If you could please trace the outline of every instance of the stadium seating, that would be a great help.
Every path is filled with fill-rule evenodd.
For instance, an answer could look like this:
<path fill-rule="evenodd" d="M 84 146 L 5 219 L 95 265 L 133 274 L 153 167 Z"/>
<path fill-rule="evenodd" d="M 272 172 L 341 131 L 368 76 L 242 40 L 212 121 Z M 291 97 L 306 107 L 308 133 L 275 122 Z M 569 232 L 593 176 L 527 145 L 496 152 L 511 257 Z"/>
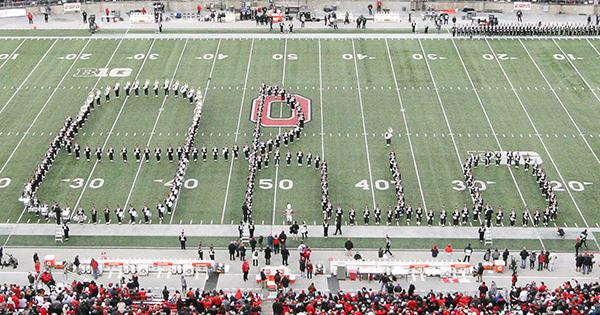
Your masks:
<path fill-rule="evenodd" d="M 70 286 L 50 285 L 43 284 L 37 292 L 30 286 L 22 286 L 14 284 L 0 286 L 0 314 L 15 314 L 21 311 L 25 313 L 48 314 L 191 314 L 193 309 L 195 314 L 260 314 L 261 300 L 260 296 L 251 292 L 240 292 L 226 293 L 222 291 L 210 291 L 190 290 L 186 292 L 173 291 L 153 292 L 138 288 L 138 284 L 130 281 L 125 287 L 117 284 L 99 285 L 93 282 L 83 282 L 73 281 Z"/>
<path fill-rule="evenodd" d="M 283 314 L 398 314 L 408 312 L 412 314 L 502 314 L 592 314 L 597 308 L 597 302 L 600 298 L 600 283 L 582 283 L 572 280 L 563 283 L 559 288 L 549 288 L 542 282 L 538 283 L 532 282 L 523 286 L 503 289 L 481 286 L 478 294 L 468 294 L 461 292 L 438 293 L 431 291 L 425 295 L 416 294 L 413 284 L 406 288 L 390 285 L 383 292 L 364 288 L 355 292 L 323 293 L 312 288 L 307 291 L 280 291 L 275 298 L 274 303 L 283 310 Z M 125 313 L 146 314 L 174 313 L 185 314 L 261 314 L 262 299 L 258 294 L 238 290 L 234 292 L 190 290 L 182 293 L 175 291 L 152 292 L 137 288 L 135 283 L 130 281 L 126 286 L 109 284 L 105 286 L 94 283 L 73 281 L 68 287 L 58 285 L 50 287 L 46 285 L 36 291 L 30 286 L 22 286 L 14 284 L 0 286 L 0 313 L 14 314 L 19 311 L 43 314 L 59 313 L 74 314 L 121 314 Z"/>
<path fill-rule="evenodd" d="M 478 290 L 482 293 L 472 295 L 459 292 L 449 293 L 436 293 L 432 291 L 425 295 L 414 294 L 414 285 L 407 289 L 396 286 L 391 286 L 384 292 L 375 291 L 370 289 L 363 289 L 356 292 L 323 293 L 318 291 L 306 292 L 290 292 L 280 294 L 276 299 L 281 304 L 284 314 L 417 314 L 582 314 L 593 313 L 597 306 L 597 300 L 600 296 L 600 286 L 597 282 L 593 283 L 580 284 L 575 282 L 566 282 L 561 286 L 553 290 L 549 288 L 542 282 L 538 284 L 533 282 L 523 286 L 505 290 L 487 288 Z"/>

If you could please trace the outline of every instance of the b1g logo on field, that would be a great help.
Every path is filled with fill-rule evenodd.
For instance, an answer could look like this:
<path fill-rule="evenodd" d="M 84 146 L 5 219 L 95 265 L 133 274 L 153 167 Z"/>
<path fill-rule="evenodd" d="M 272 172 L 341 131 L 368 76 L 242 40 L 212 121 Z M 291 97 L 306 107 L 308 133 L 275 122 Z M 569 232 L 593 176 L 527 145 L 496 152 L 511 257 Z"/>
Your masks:
<path fill-rule="evenodd" d="M 263 107 L 262 120 L 261 125 L 267 127 L 294 127 L 298 125 L 298 117 L 295 111 L 290 109 L 285 102 L 280 96 L 267 96 Z M 311 122 L 311 100 L 301 95 L 293 94 L 293 96 L 297 102 L 298 105 L 302 107 L 302 112 L 304 113 L 305 123 Z M 257 98 L 253 100 L 250 120 L 257 123 L 258 117 L 259 99 Z M 289 113 L 289 117 L 281 117 L 285 116 L 283 112 L 284 110 Z"/>
<path fill-rule="evenodd" d="M 76 77 L 126 77 L 130 76 L 132 72 L 132 68 L 111 68 L 113 69 L 107 68 L 78 68 L 73 76 Z"/>

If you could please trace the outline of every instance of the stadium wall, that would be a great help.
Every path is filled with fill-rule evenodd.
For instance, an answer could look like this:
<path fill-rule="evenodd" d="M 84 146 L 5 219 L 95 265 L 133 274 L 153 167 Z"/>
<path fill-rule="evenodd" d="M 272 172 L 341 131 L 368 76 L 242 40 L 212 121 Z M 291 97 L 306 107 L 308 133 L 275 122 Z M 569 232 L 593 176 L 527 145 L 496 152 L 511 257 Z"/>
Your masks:
<path fill-rule="evenodd" d="M 509 2 L 474 1 L 416 1 L 394 0 L 386 0 L 383 5 L 392 11 L 401 12 L 412 10 L 422 11 L 429 7 L 436 9 L 444 9 L 469 7 L 474 9 L 479 12 L 503 12 L 505 13 L 513 11 L 513 3 Z M 559 14 L 565 14 L 588 15 L 600 14 L 600 6 L 579 4 L 572 5 L 537 3 L 533 3 L 531 12 L 541 12 Z M 153 1 L 123 1 L 121 2 L 106 2 L 82 3 L 82 9 L 90 13 L 102 14 L 107 6 L 112 10 L 120 10 L 122 15 L 131 10 L 139 9 L 143 7 L 152 8 Z M 197 4 L 201 2 L 204 12 L 204 7 L 212 2 L 204 1 L 164 1 L 166 11 L 173 12 L 195 12 Z M 340 10 L 348 10 L 356 13 L 361 12 L 366 12 L 365 1 L 347 0 L 345 1 L 327 1 L 327 6 L 330 7 L 334 5 Z M 325 6 L 323 0 L 289 0 L 285 1 L 276 1 L 277 5 L 282 6 L 291 6 L 306 5 L 313 9 L 320 11 Z M 213 2 L 216 6 L 221 4 L 226 7 L 239 8 L 240 0 L 223 0 Z M 60 6 L 53 6 L 53 13 L 63 14 L 63 8 L 61 4 Z M 266 3 L 268 1 L 254 1 L 259 4 Z M 376 1 L 369 1 L 373 3 Z"/>

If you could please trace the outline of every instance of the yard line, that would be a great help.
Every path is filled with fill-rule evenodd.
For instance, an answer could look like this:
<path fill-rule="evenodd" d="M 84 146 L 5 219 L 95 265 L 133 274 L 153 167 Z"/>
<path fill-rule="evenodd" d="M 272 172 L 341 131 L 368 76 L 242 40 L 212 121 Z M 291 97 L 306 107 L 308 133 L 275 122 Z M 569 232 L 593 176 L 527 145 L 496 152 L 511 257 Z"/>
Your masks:
<path fill-rule="evenodd" d="M 590 85 L 577 68 L 572 61 L 558 44 L 555 39 L 552 39 L 553 43 L 558 47 L 561 52 L 567 58 L 565 58 L 576 72 L 581 79 L 592 93 L 598 102 L 600 102 L 600 98 L 593 87 Z M 588 40 L 588 42 L 596 52 L 597 54 L 598 52 L 596 49 Z"/>
<path fill-rule="evenodd" d="M 275 178 L 273 187 L 274 189 L 273 201 L 272 218 L 272 225 L 275 225 L 276 210 L 277 200 L 278 176 L 279 170 L 279 162 L 275 167 Z M 282 88 L 285 89 L 285 75 L 286 70 L 287 48 L 288 43 L 286 38 L 284 44 L 283 62 L 282 79 Z M 283 106 L 280 106 L 280 118 L 282 114 Z M 281 127 L 279 127 L 277 134 L 281 134 Z"/>
<path fill-rule="evenodd" d="M 71 71 L 77 60 L 82 53 L 90 42 L 89 38 L 88 40 L 79 53 L 76 58 L 65 73 L 59 82 L 56 87 L 52 92 L 29 126 L 23 134 L 23 135 L 15 147 L 12 151 L 8 158 L 0 169 L 0 174 L 4 171 L 16 152 L 19 148 L 27 135 L 37 121 L 48 104 L 60 86 L 67 76 Z M 56 42 L 56 40 L 40 61 L 36 65 L 36 68 L 52 48 Z M 0 112 L 9 104 L 7 102 Z M 23 85 L 26 79 L 25 79 L 20 87 Z M 16 91 L 11 98 L 12 99 L 16 93 Z M 33 73 L 33 69 L 32 72 L 27 77 Z"/>
<path fill-rule="evenodd" d="M 18 50 L 27 40 L 27 39 L 23 40 L 22 40 L 18 46 L 11 52 L 0 66 L 0 69 L 2 69 L 7 62 L 13 57 Z"/>
<path fill-rule="evenodd" d="M 244 80 L 244 84 L 238 117 L 234 141 L 237 145 L 238 140 L 242 114 L 244 106 L 248 80 L 252 58 L 254 43 L 254 38 L 251 43 L 250 51 L 248 61 L 245 78 Z M 223 224 L 228 200 L 228 196 L 232 174 L 233 166 L 235 159 L 231 159 L 229 171 L 226 188 L 223 207 L 222 211 L 221 224 Z"/>
<path fill-rule="evenodd" d="M 598 164 L 600 164 L 600 160 L 594 151 L 579 127 L 556 92 L 552 86 L 549 81 L 540 68 L 537 63 L 533 58 L 529 51 L 521 40 L 519 41 L 523 47 L 536 68 L 543 78 L 546 83 L 550 88 L 550 89 L 569 118 L 570 120 L 577 130 L 579 134 L 594 157 Z"/>
<path fill-rule="evenodd" d="M 322 68 L 322 60 L 321 45 L 321 41 L 322 40 L 318 39 L 319 62 L 319 87 L 320 109 L 320 124 L 321 146 L 321 160 L 325 161 L 325 157 L 324 136 L 324 120 L 323 101 Z"/>
<path fill-rule="evenodd" d="M 463 169 L 462 158 L 459 152 L 454 135 L 450 125 L 449 120 L 446 114 L 444 106 L 434 77 L 432 71 L 428 62 L 428 58 L 424 58 L 435 92 L 436 90 L 436 95 L 446 123 L 457 157 L 459 166 L 461 170 Z M 420 39 L 418 40 L 423 56 L 427 56 L 425 52 L 422 44 Z"/>
<path fill-rule="evenodd" d="M 440 95 L 439 90 L 431 69 L 428 62 L 428 58 L 424 58 L 430 77 L 432 81 L 433 87 L 436 93 L 437 98 L 445 120 L 455 151 L 457 156 L 460 169 L 462 174 L 463 167 L 462 163 L 462 159 L 459 152 L 454 135 L 454 133 L 451 128 L 448 117 L 447 117 L 443 103 Z M 418 40 L 423 56 L 426 56 L 423 46 L 420 39 Z M 461 136 L 461 134 L 458 135 Z"/>
<path fill-rule="evenodd" d="M 357 60 L 357 56 L 356 52 L 354 39 L 352 39 L 353 58 L 355 67 L 355 73 L 357 81 L 358 92 L 362 123 L 364 140 L 365 142 L 365 146 L 368 168 L 372 199 L 372 206 L 374 210 L 376 206 L 376 202 L 374 190 L 372 171 L 370 160 L 370 155 L 368 145 L 367 131 L 365 119 L 364 112 L 362 97 L 360 80 L 359 75 Z"/>
<path fill-rule="evenodd" d="M 146 144 L 146 147 L 149 147 L 151 143 L 153 137 L 157 126 L 163 111 L 164 111 L 164 106 L 168 98 L 165 96 L 158 111 L 158 113 L 151 131 Z M 129 190 L 128 195 L 123 207 L 125 210 L 129 203 L 134 189 L 142 167 L 146 163 L 140 161 L 135 175 L 131 186 Z M 184 46 L 177 62 L 172 76 L 169 82 L 173 81 L 178 70 L 183 56 L 185 52 L 188 42 L 187 38 L 184 43 Z M 213 59 L 217 59 L 216 57 Z"/>
<path fill-rule="evenodd" d="M 472 79 L 460 52 L 454 40 L 452 40 L 453 45 L 456 51 L 461 62 L 463 68 L 470 82 L 472 88 L 477 98 L 479 104 L 482 110 L 490 128 L 493 136 L 500 150 L 504 151 L 494 128 L 488 115 L 482 100 L 474 83 Z M 513 171 L 510 165 L 508 167 L 509 173 L 514 183 L 520 198 L 525 208 L 529 208 L 524 198 L 521 190 L 514 175 Z M 536 233 L 543 249 L 546 250 L 545 246 L 539 234 L 536 229 Z M 533 217 L 529 219 L 533 222 Z"/>
<path fill-rule="evenodd" d="M 214 55 L 210 71 L 209 72 L 209 79 L 208 79 L 204 90 L 203 97 L 203 102 L 206 103 L 206 101 L 212 77 L 215 65 L 218 58 L 217 58 L 222 40 L 220 39 L 219 39 Z M 179 198 L 179 194 L 175 200 L 174 204 L 173 205 L 173 209 L 169 223 L 170 224 L 172 224 L 174 216 L 175 211 L 177 207 Z M 184 174 L 184 180 L 185 178 L 185 172 Z"/>
<path fill-rule="evenodd" d="M 386 48 L 390 64 L 395 85 L 396 89 L 396 92 L 406 132 L 409 146 L 412 158 L 418 184 L 421 196 L 423 207 L 427 209 L 426 203 L 419 173 L 414 152 L 414 150 L 406 117 L 406 113 L 399 89 L 396 73 L 389 46 L 387 38 L 385 40 Z"/>
<path fill-rule="evenodd" d="M 126 96 L 113 123 L 101 148 L 104 153 L 105 149 L 117 123 L 130 96 Z M 85 183 L 72 211 L 71 215 L 73 215 L 78 207 L 87 188 L 96 168 L 98 164 L 98 160 L 96 160 L 89 174 L 86 179 Z M 141 65 L 133 81 L 137 80 L 145 64 L 156 41 L 155 38 L 150 45 L 145 55 Z M 114 56 L 116 49 L 111 57 L 111 61 Z"/>
<path fill-rule="evenodd" d="M 30 76 L 31 76 L 46 57 L 58 41 L 59 40 L 55 40 L 51 46 L 49 47 L 45 53 L 26 77 L 17 88 L 10 98 L 9 99 L 3 106 L 0 110 L 0 114 L 1 114 L 21 89 L 28 80 Z M 59 87 L 57 86 L 56 90 Z M 89 39 L 88 42 L 89 44 Z"/>
<path fill-rule="evenodd" d="M 523 102 L 518 94 L 515 89 L 512 82 L 505 71 L 496 54 L 491 45 L 486 38 L 485 40 L 490 50 L 494 56 L 506 80 L 512 88 L 513 93 L 517 99 L 520 105 L 524 111 L 538 138 L 555 169 L 560 179 L 564 183 L 566 183 L 556 164 L 544 142 L 539 132 L 527 110 L 525 107 Z M 590 227 L 586 220 L 568 186 L 569 185 L 565 185 L 565 189 L 580 215 L 586 227 Z"/>

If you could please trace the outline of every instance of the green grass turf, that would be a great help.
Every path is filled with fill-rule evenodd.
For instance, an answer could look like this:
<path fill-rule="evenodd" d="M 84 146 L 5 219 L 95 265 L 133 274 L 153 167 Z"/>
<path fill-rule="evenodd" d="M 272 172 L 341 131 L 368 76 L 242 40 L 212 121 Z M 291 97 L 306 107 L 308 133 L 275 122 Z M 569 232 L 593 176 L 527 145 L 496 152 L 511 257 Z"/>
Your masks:
<path fill-rule="evenodd" d="M 131 68 L 131 75 L 125 78 L 100 78 L 98 86 L 133 80 L 139 73 L 139 80 L 174 78 L 204 90 L 212 73 L 196 145 L 208 147 L 249 143 L 253 126 L 249 120 L 251 105 L 261 82 L 281 85 L 312 100 L 312 120 L 305 128 L 306 136 L 288 148 L 294 155 L 297 150 L 322 155 L 328 161 L 331 200 L 346 209 L 377 205 L 385 209 L 395 201 L 387 159 L 389 149 L 397 152 L 408 203 L 424 203 L 438 212 L 442 206 L 449 210 L 469 202 L 468 192 L 462 190 L 460 161 L 471 151 L 502 149 L 538 152 L 549 178 L 556 181 L 560 210 L 558 225 L 596 227 L 598 196 L 599 113 L 599 42 L 593 40 L 326 40 L 85 40 L 27 40 L 18 48 L 16 59 L 0 60 L 0 125 L 0 181 L 1 221 L 37 222 L 37 217 L 23 213 L 18 198 L 23 184 L 33 171 L 66 116 L 75 114 L 98 78 L 73 76 L 81 68 Z M 140 165 L 131 162 L 134 145 L 167 148 L 181 143 L 190 120 L 191 107 L 183 99 L 168 98 L 151 140 L 150 135 L 163 100 L 144 97 L 127 99 L 123 97 L 98 108 L 75 141 L 95 147 L 105 142 L 119 151 L 124 144 L 130 149 L 130 163 L 86 162 L 61 153 L 38 194 L 43 200 L 88 209 L 93 205 L 113 208 L 130 203 L 139 209 L 147 201 L 152 207 L 165 196 L 176 165 L 165 162 Z M 228 223 L 239 220 L 248 164 L 242 159 L 233 162 L 220 160 L 191 163 L 186 175 L 187 180 L 171 222 Z M 298 221 L 317 222 L 321 220 L 319 178 L 317 170 L 293 165 L 269 168 L 259 172 L 255 197 L 255 220 L 260 224 L 282 223 L 285 202 L 293 203 Z M 483 197 L 494 206 L 517 209 L 519 216 L 525 204 L 532 209 L 544 206 L 533 177 L 513 169 L 515 181 L 506 167 L 479 168 L 475 172 L 477 179 L 487 182 Z M 0 40 L 0 56 L 10 53 L 21 43 L 21 39 Z M 380 135 L 389 127 L 394 127 L 393 145 L 388 149 Z M 264 137 L 274 137 L 279 128 L 264 128 Z M 82 51 L 85 58 L 69 59 Z M 404 113 L 410 134 L 405 131 Z M 213 55 L 221 56 L 213 64 Z M 355 187 L 362 182 L 369 187 Z M 493 53 L 503 60 L 495 61 Z"/>
<path fill-rule="evenodd" d="M 6 246 L 11 247 L 65 246 L 84 247 L 99 247 L 104 248 L 127 247 L 137 248 L 142 247 L 178 248 L 180 246 L 177 238 L 170 236 L 160 236 L 145 238 L 121 236 L 117 237 L 93 236 L 73 236 L 63 244 L 55 244 L 53 236 L 12 236 Z M 458 253 L 470 243 L 475 251 L 484 251 L 489 247 L 479 243 L 461 239 L 443 239 L 392 239 L 393 250 L 429 250 L 435 244 L 442 248 L 451 243 Z M 512 251 L 517 251 L 525 247 L 530 250 L 542 250 L 540 242 L 536 240 L 496 240 L 490 248 L 497 248 L 501 250 L 507 248 Z M 231 239 L 222 237 L 188 237 L 187 248 L 194 249 L 200 241 L 205 247 L 212 246 L 219 248 L 226 248 Z M 304 242 L 313 248 L 332 249 L 342 249 L 346 238 L 334 238 L 328 239 L 312 238 Z M 556 252 L 574 252 L 574 245 L 572 241 L 566 240 L 545 241 L 546 249 Z M 376 249 L 385 245 L 383 240 L 376 240 L 361 238 L 353 238 L 353 242 L 356 249 Z M 301 242 L 288 239 L 288 246 L 295 249 Z M 595 245 L 591 243 L 591 250 L 595 250 Z"/>

